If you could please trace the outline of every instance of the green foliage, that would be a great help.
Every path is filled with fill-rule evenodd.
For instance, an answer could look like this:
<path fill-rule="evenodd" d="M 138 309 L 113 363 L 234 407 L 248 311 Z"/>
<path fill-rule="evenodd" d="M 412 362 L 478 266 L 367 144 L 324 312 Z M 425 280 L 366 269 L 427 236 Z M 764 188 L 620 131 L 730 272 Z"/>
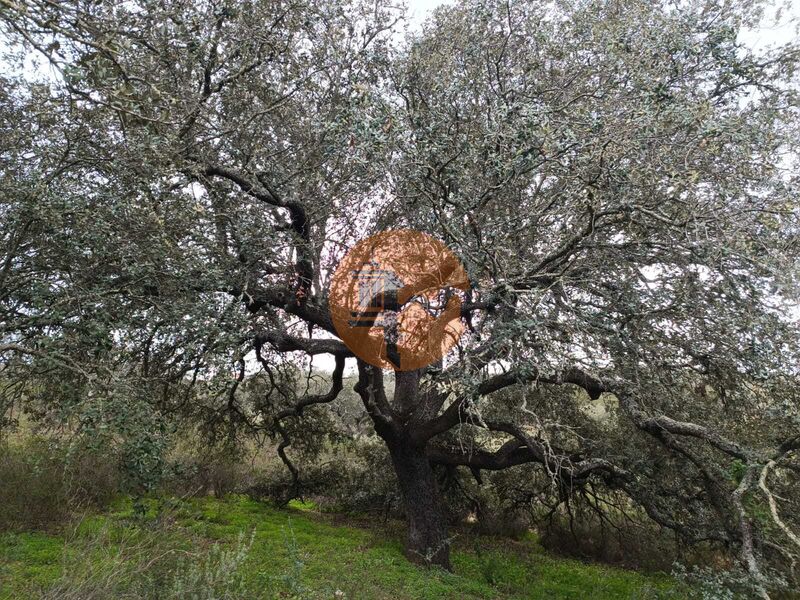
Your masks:
<path fill-rule="evenodd" d="M 145 518 L 132 520 L 132 502 L 121 502 L 111 514 L 87 518 L 61 536 L 40 534 L 5 534 L 0 537 L 0 599 L 37 598 L 151 599 L 168 597 L 246 599 L 275 598 L 346 599 L 552 599 L 595 598 L 599 599 L 668 598 L 674 585 L 668 578 L 640 575 L 633 572 L 549 557 L 531 540 L 511 544 L 480 538 L 480 552 L 475 552 L 475 539 L 460 535 L 454 552 L 454 574 L 413 566 L 404 559 L 396 528 L 388 538 L 376 530 L 335 523 L 340 520 L 305 511 L 276 510 L 238 496 L 222 500 L 208 498 L 168 503 L 150 500 Z"/>
<path fill-rule="evenodd" d="M 744 476 L 748 466 L 738 459 L 734 459 L 730 464 L 728 472 L 731 479 L 737 486 L 741 481 Z"/>
<path fill-rule="evenodd" d="M 172 575 L 172 579 L 164 593 L 164 598 L 179 600 L 224 600 L 247 597 L 248 591 L 240 568 L 247 558 L 253 542 L 254 532 L 248 537 L 242 531 L 231 548 L 225 548 L 220 544 L 213 544 L 205 556 L 181 559 Z"/>
<path fill-rule="evenodd" d="M 51 437 L 32 436 L 0 438 L 0 530 L 41 529 L 57 527 L 77 511 L 106 506 L 119 491 L 123 476 L 113 455 L 106 455 L 78 446 L 72 446 L 66 441 Z"/>
<path fill-rule="evenodd" d="M 678 581 L 683 582 L 688 598 L 700 600 L 745 600 L 758 597 L 758 590 L 753 584 L 752 578 L 743 570 L 739 568 L 723 570 L 700 567 L 687 568 L 681 565 L 675 565 L 674 574 Z M 778 578 L 770 582 L 775 597 L 788 600 L 795 600 L 800 597 L 800 593 L 795 590 L 782 579 Z"/>
<path fill-rule="evenodd" d="M 308 590 L 302 579 L 303 570 L 305 566 L 304 558 L 301 553 L 293 530 L 291 524 L 291 520 L 288 521 L 284 536 L 284 541 L 286 554 L 289 564 L 287 570 L 276 579 L 284 589 L 294 598 L 303 598 L 308 594 Z"/>
<path fill-rule="evenodd" d="M 492 553 L 487 556 L 482 551 L 479 543 L 476 541 L 474 548 L 474 552 L 477 560 L 480 566 L 481 573 L 485 582 L 491 586 L 497 585 L 502 579 L 501 571 L 504 563 L 496 554 Z"/>

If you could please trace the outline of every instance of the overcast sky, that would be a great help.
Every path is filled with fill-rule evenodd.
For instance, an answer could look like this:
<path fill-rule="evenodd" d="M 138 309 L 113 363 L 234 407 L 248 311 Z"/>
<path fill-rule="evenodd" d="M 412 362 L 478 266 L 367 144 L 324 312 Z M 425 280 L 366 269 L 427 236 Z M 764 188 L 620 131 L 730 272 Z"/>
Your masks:
<path fill-rule="evenodd" d="M 422 22 L 426 14 L 432 9 L 439 5 L 444 3 L 444 0 L 409 0 L 409 12 L 411 13 L 412 21 L 416 23 Z"/>

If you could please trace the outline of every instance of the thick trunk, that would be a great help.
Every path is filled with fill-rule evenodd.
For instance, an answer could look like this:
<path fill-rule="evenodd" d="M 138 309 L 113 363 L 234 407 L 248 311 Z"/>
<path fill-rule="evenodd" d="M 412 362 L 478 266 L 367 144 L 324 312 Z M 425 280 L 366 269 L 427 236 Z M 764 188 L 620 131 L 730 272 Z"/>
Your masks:
<path fill-rule="evenodd" d="M 413 562 L 426 565 L 435 565 L 451 571 L 446 517 L 434 472 L 426 456 L 424 448 L 413 444 L 406 440 L 389 442 L 389 449 L 403 498 L 407 518 L 408 532 L 406 547 L 406 556 Z"/>
<path fill-rule="evenodd" d="M 410 561 L 426 565 L 435 565 L 450 571 L 449 546 L 446 516 L 435 475 L 426 454 L 424 444 L 416 444 L 411 440 L 408 419 L 415 411 L 419 412 L 419 371 L 396 372 L 394 402 L 390 406 L 384 392 L 382 371 L 359 361 L 359 381 L 355 388 L 372 419 L 377 433 L 387 444 L 401 491 L 407 516 L 408 534 L 406 545 L 406 554 Z"/>

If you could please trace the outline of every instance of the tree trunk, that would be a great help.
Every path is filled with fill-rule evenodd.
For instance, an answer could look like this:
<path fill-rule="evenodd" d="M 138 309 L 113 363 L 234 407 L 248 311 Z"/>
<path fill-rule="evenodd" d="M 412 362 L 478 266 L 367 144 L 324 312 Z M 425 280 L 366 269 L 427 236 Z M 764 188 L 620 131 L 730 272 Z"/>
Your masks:
<path fill-rule="evenodd" d="M 375 430 L 387 445 L 399 483 L 407 518 L 406 557 L 413 562 L 427 566 L 435 565 L 451 571 L 446 517 L 436 478 L 425 451 L 425 444 L 416 444 L 411 441 L 407 419 L 402 419 L 401 415 L 410 415 L 420 409 L 418 402 L 420 373 L 416 371 L 396 371 L 393 407 L 389 405 L 384 391 L 382 371 L 359 361 L 359 380 L 355 387 L 375 425 Z"/>
<path fill-rule="evenodd" d="M 447 522 L 435 475 L 423 448 L 404 439 L 389 443 L 389 449 L 403 498 L 408 527 L 406 549 L 406 557 L 413 562 L 427 566 L 435 565 L 451 571 Z"/>

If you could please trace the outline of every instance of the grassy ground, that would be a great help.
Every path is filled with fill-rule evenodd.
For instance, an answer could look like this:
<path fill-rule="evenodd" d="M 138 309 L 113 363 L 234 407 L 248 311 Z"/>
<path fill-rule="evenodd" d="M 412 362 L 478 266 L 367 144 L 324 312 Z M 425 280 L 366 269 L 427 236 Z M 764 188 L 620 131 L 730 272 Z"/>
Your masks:
<path fill-rule="evenodd" d="M 178 502 L 163 499 L 135 507 L 128 501 L 120 502 L 111 513 L 86 517 L 60 534 L 26 533 L 0 535 L 0 599 L 76 598 L 270 598 L 463 599 L 474 598 L 621 599 L 682 597 L 670 579 L 553 557 L 544 553 L 533 538 L 521 542 L 463 534 L 456 537 L 453 555 L 454 574 L 409 565 L 402 555 L 400 523 L 365 528 L 339 517 L 319 514 L 300 504 L 281 511 L 244 498 L 215 499 L 205 498 Z"/>

